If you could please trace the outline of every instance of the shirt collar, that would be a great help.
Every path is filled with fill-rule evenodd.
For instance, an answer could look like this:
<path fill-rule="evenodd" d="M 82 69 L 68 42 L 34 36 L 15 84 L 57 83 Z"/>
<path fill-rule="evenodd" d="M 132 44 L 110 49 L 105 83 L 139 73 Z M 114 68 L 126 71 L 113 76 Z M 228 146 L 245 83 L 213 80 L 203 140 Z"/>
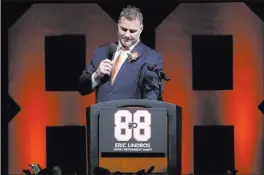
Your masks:
<path fill-rule="evenodd" d="M 129 51 L 132 51 L 137 44 L 138 44 L 140 40 L 138 40 L 135 44 L 130 47 L 129 46 Z M 118 41 L 117 51 L 119 51 L 122 46 L 119 40 Z"/>

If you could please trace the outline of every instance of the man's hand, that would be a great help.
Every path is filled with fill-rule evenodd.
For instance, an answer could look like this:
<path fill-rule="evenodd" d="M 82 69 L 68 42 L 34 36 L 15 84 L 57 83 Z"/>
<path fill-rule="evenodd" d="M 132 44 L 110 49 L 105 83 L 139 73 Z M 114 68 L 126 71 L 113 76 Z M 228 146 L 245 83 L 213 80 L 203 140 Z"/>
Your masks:
<path fill-rule="evenodd" d="M 102 60 L 97 70 L 96 71 L 94 76 L 95 80 L 99 80 L 105 76 L 103 75 L 108 75 L 110 76 L 112 69 L 113 65 L 112 61 L 108 59 L 104 59 L 103 62 Z"/>

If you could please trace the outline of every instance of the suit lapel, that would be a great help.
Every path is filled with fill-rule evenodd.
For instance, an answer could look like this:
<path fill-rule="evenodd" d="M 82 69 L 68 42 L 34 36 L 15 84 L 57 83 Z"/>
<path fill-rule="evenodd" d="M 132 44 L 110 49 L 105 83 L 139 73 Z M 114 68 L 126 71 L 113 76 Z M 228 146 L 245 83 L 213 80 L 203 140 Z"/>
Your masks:
<path fill-rule="evenodd" d="M 109 83 L 110 87 L 109 91 L 112 91 L 114 87 L 118 84 L 119 80 L 126 77 L 126 73 L 127 74 L 131 72 L 132 72 L 133 64 L 132 66 L 133 62 L 131 63 L 126 60 L 125 62 L 124 60 L 124 62 L 120 68 L 119 72 L 118 72 L 116 77 L 113 83 L 113 84 L 112 86 L 110 80 Z M 134 48 L 131 52 L 131 53 L 136 52 L 138 52 L 140 54 L 138 58 L 136 59 L 140 59 L 141 56 L 142 58 L 144 47 L 144 46 L 142 42 L 139 42 Z"/>

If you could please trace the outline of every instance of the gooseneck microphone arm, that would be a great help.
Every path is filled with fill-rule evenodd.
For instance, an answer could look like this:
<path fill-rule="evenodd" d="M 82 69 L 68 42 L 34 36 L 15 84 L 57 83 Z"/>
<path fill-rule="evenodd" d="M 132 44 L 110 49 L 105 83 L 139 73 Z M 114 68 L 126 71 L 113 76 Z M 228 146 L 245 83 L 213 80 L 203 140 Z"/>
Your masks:
<path fill-rule="evenodd" d="M 162 94 L 162 81 L 163 79 L 167 81 L 169 81 L 170 80 L 166 74 L 161 70 L 163 69 L 158 68 L 157 65 L 149 62 L 147 64 L 147 68 L 151 71 L 155 72 L 157 74 L 158 78 L 158 88 L 159 92 L 158 99 L 156 100 L 161 101 L 163 101 Z"/>
<path fill-rule="evenodd" d="M 160 75 L 157 76 L 159 77 L 158 80 L 159 90 L 158 101 L 163 101 L 162 92 L 162 78 L 161 80 Z"/>

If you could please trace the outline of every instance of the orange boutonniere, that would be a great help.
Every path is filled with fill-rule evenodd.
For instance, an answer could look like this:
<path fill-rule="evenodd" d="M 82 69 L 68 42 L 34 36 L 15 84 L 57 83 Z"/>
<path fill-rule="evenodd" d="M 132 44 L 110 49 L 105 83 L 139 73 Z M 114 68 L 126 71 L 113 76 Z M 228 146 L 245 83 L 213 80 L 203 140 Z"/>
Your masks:
<path fill-rule="evenodd" d="M 131 63 L 131 62 L 137 60 L 135 59 L 139 58 L 140 54 L 138 52 L 135 52 L 131 53 L 126 54 L 128 55 L 127 60 L 127 61 Z"/>

